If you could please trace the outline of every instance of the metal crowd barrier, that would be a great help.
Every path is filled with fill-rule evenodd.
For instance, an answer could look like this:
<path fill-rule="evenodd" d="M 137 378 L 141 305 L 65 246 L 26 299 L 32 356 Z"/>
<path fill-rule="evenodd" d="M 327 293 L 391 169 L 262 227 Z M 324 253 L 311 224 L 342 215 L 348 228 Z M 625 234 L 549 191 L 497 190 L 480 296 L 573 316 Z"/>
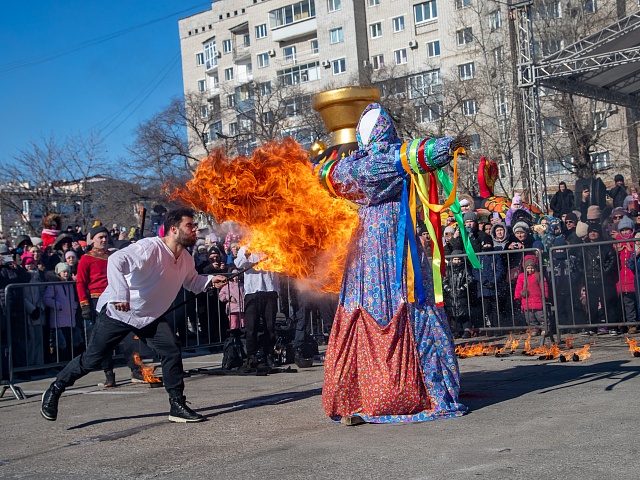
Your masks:
<path fill-rule="evenodd" d="M 75 297 L 75 282 L 52 282 L 18 283 L 8 285 L 5 289 L 4 323 L 5 335 L 0 332 L 0 376 L 0 398 L 9 388 L 17 399 L 25 399 L 23 391 L 15 384 L 16 375 L 33 372 L 44 372 L 49 369 L 61 367 L 84 350 L 88 342 L 88 323 L 82 319 Z M 165 315 L 184 350 L 217 347 L 223 344 L 228 323 L 228 318 L 218 299 L 217 290 L 197 294 L 182 289 Z M 65 300 L 72 313 L 71 326 L 63 326 L 59 310 L 46 307 L 43 302 L 47 288 L 52 288 L 52 300 L 58 301 L 56 286 L 68 285 L 74 294 Z M 33 297 L 41 316 L 34 320 L 28 311 L 27 301 Z M 138 339 L 137 350 L 143 357 L 152 354 L 151 349 Z"/>
<path fill-rule="evenodd" d="M 515 298 L 518 277 L 524 272 L 523 264 L 525 256 L 534 256 L 541 272 L 543 268 L 543 256 L 540 250 L 531 248 L 476 253 L 483 266 L 482 270 L 472 268 L 466 255 L 450 255 L 445 257 L 447 271 L 443 283 L 445 307 L 454 335 L 459 336 L 463 335 L 470 336 L 481 334 L 492 335 L 536 329 L 543 333 L 547 333 L 549 328 L 546 304 L 534 317 L 536 323 L 527 321 L 528 313 L 521 308 L 522 302 Z M 455 258 L 460 260 L 463 266 L 456 273 Z M 540 286 L 544 293 L 544 282 Z"/>
<path fill-rule="evenodd" d="M 632 240 L 615 240 L 584 244 L 553 247 L 548 250 L 549 275 L 553 280 L 551 284 L 553 288 L 553 308 L 559 337 L 564 333 L 589 335 L 611 333 L 615 335 L 626 332 L 631 327 L 638 327 L 640 323 L 640 282 L 636 252 L 636 245 L 640 251 L 640 241 Z M 620 251 L 626 252 L 629 260 L 621 261 Z"/>

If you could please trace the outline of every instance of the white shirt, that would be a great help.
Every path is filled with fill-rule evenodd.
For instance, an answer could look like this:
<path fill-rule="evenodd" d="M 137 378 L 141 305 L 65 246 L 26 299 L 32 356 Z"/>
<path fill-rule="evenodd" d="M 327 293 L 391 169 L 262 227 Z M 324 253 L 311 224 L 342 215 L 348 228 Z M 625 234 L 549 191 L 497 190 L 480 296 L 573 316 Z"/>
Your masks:
<path fill-rule="evenodd" d="M 175 299 L 181 287 L 196 293 L 203 292 L 211 277 L 197 275 L 193 258 L 184 250 L 177 259 L 160 237 L 150 237 L 141 240 L 109 256 L 107 268 L 108 286 L 100 297 L 96 308 L 99 312 L 103 306 L 107 306 L 106 312 L 110 317 L 138 328 L 148 325 L 161 316 L 170 306 Z M 126 302 L 130 304 L 130 311 L 126 312 L 116 310 L 113 303 Z"/>
<path fill-rule="evenodd" d="M 256 270 L 252 267 L 258 263 L 261 259 L 265 257 L 264 254 L 251 253 L 248 259 L 245 254 L 246 252 L 246 247 L 241 247 L 234 262 L 239 269 L 249 268 L 244 272 L 244 285 L 245 295 L 252 294 L 259 292 L 279 292 L 279 283 L 278 278 L 274 272 Z"/>

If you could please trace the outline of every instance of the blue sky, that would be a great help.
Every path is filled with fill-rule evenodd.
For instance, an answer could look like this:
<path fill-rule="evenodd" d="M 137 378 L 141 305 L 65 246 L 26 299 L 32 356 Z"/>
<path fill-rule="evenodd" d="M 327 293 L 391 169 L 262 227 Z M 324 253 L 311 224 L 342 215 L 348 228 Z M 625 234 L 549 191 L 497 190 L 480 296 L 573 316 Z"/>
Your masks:
<path fill-rule="evenodd" d="M 126 155 L 125 146 L 133 141 L 132 133 L 136 126 L 166 105 L 173 96 L 182 95 L 182 84 L 178 19 L 207 9 L 211 3 L 195 0 L 118 0 L 108 1 L 86 0 L 4 0 L 0 20 L 0 163 L 9 160 L 32 141 L 51 134 L 62 140 L 67 136 L 98 129 L 102 131 L 109 158 L 114 159 Z M 92 41 L 106 37 L 113 37 L 100 42 Z M 90 43 L 88 47 L 69 51 Z M 113 35 L 129 29 L 128 33 Z"/>

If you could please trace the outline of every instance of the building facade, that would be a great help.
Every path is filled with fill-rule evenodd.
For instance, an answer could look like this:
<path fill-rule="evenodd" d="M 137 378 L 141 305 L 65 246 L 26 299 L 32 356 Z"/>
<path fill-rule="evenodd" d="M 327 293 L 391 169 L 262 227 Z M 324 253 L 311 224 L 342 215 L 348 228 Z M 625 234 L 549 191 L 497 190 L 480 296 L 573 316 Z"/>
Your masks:
<path fill-rule="evenodd" d="M 472 160 L 482 154 L 497 161 L 502 176 L 497 190 L 509 194 L 522 189 L 520 166 L 522 134 L 519 130 L 517 77 L 514 69 L 515 47 L 507 2 L 488 0 L 222 0 L 212 3 L 209 10 L 179 20 L 184 90 L 195 102 L 208 126 L 205 139 L 211 146 L 234 139 L 245 154 L 262 141 L 290 133 L 305 145 L 320 137 L 309 116 L 311 95 L 328 89 L 354 85 L 376 85 L 381 88 L 384 106 L 393 111 L 402 137 L 414 136 L 470 134 L 473 142 Z M 545 165 L 548 186 L 566 178 L 570 183 L 572 155 L 580 149 L 570 141 L 579 129 L 592 128 L 588 155 L 592 155 L 597 174 L 609 181 L 615 173 L 632 174 L 625 109 L 584 99 L 572 100 L 556 92 L 541 91 L 542 128 L 545 145 Z M 622 3 L 630 13 L 638 8 L 637 0 L 618 1 L 590 0 L 579 2 L 536 0 L 533 6 L 536 53 L 543 57 L 616 20 Z M 568 112 L 567 102 L 579 103 L 575 108 L 582 118 Z M 473 193 L 475 176 L 471 174 L 465 189 Z"/>

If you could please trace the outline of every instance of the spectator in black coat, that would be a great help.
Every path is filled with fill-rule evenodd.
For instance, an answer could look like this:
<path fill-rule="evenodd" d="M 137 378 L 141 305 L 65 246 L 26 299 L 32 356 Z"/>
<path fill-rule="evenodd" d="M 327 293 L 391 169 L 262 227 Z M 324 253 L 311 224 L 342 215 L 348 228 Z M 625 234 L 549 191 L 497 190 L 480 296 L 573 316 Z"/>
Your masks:
<path fill-rule="evenodd" d="M 573 191 L 568 189 L 565 182 L 561 181 L 559 184 L 559 190 L 555 193 L 550 202 L 550 207 L 553 212 L 553 216 L 557 218 L 561 218 L 563 214 L 567 214 L 573 211 L 575 207 L 575 200 Z"/>
<path fill-rule="evenodd" d="M 609 195 L 613 200 L 613 207 L 622 207 L 625 199 L 627 195 L 626 187 L 624 183 L 624 178 L 620 173 L 614 176 L 615 186 L 611 190 L 607 191 L 607 195 Z"/>

